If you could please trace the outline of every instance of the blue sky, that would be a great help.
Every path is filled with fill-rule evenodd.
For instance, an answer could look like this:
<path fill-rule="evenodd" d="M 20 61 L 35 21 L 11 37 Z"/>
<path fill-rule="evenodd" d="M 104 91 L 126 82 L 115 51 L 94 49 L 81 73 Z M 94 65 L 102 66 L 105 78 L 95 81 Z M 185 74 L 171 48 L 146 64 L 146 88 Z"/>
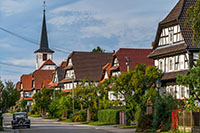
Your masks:
<path fill-rule="evenodd" d="M 154 41 L 158 23 L 160 21 L 167 15 L 177 2 L 179 0 L 46 0 L 46 14 L 48 34 L 50 48 L 53 47 L 67 52 L 65 53 L 55 51 L 54 56 L 54 62 L 58 65 L 64 60 L 65 60 L 72 51 L 89 51 L 98 46 L 106 50 L 106 52 L 111 52 L 120 48 L 151 48 L 151 42 Z M 0 27 L 6 29 L 35 42 L 39 43 L 40 39 L 42 22 L 43 0 L 0 0 Z M 17 82 L 22 74 L 29 74 L 35 70 L 35 56 L 34 51 L 38 49 L 38 46 L 9 34 L 1 30 L 0 31 L 0 63 L 7 63 L 17 65 L 27 66 L 26 68 L 14 67 L 0 64 L 0 76 L 2 80 L 12 80 L 13 82 Z"/>

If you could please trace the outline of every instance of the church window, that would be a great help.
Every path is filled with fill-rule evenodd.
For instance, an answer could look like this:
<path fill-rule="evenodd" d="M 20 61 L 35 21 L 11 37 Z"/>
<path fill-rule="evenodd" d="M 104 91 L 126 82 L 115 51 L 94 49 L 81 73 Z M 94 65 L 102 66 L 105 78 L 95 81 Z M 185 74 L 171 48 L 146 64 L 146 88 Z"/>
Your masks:
<path fill-rule="evenodd" d="M 47 59 L 47 54 L 43 54 L 43 61 L 46 61 Z"/>

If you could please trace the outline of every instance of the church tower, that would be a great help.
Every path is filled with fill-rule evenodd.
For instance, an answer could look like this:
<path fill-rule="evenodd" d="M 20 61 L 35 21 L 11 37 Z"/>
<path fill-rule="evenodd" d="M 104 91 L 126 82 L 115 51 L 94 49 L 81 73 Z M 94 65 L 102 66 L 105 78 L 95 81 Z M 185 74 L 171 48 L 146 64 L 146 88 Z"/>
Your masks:
<path fill-rule="evenodd" d="M 39 69 L 44 62 L 50 59 L 51 60 L 53 59 L 53 55 L 54 51 L 50 49 L 49 50 L 48 41 L 47 30 L 46 25 L 45 10 L 46 12 L 45 7 L 45 0 L 44 3 L 43 18 L 42 30 L 41 34 L 40 47 L 40 48 L 33 53 L 36 53 L 36 69 Z"/>

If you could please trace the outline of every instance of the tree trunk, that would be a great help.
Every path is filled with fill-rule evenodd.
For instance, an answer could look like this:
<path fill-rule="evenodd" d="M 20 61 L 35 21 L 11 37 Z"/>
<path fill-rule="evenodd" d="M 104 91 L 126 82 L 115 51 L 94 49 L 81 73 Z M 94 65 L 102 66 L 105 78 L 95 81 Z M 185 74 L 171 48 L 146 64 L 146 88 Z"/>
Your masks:
<path fill-rule="evenodd" d="M 87 122 L 90 122 L 91 120 L 91 113 L 89 107 L 87 110 Z"/>

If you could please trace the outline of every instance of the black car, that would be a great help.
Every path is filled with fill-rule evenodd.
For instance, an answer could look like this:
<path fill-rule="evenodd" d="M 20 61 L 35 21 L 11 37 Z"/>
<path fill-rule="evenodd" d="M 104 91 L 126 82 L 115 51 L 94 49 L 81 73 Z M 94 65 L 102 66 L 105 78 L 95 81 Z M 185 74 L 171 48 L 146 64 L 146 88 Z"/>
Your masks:
<path fill-rule="evenodd" d="M 11 123 L 12 124 L 12 128 L 15 129 L 16 127 L 25 126 L 28 128 L 30 128 L 30 123 L 31 123 L 29 119 L 28 120 L 28 116 L 26 112 L 18 112 L 13 114 L 13 119 Z"/>

